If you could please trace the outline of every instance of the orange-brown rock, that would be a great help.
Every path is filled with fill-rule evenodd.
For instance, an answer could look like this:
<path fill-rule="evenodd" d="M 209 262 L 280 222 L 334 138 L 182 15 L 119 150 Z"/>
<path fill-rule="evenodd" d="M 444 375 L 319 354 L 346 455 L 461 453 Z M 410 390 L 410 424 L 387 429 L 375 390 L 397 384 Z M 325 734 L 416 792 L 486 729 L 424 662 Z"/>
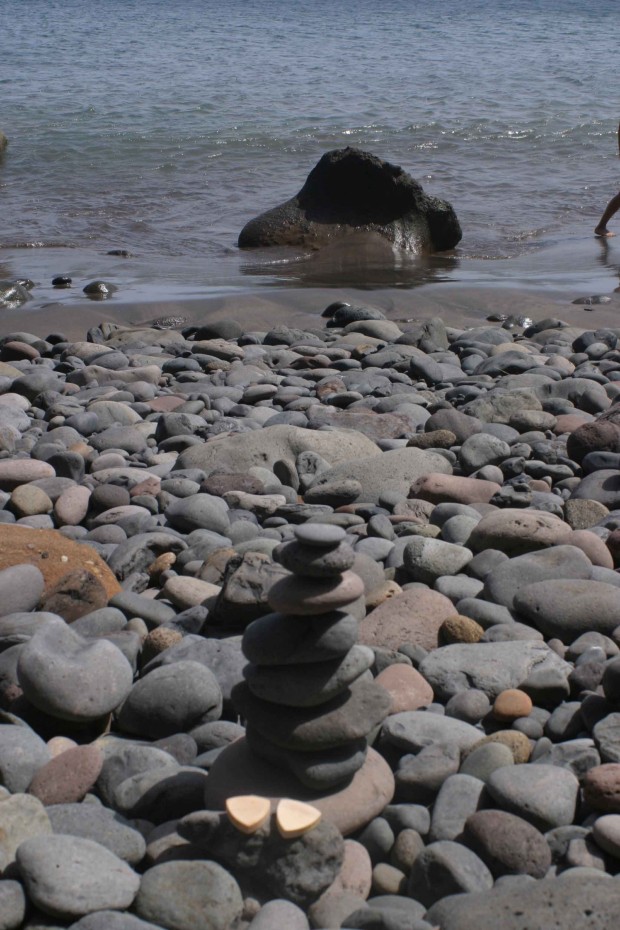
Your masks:
<path fill-rule="evenodd" d="M 373 609 L 398 594 L 402 592 L 402 588 L 394 581 L 386 581 L 370 592 L 366 599 L 366 606 L 367 610 Z"/>
<path fill-rule="evenodd" d="M 45 596 L 49 593 L 61 579 L 71 572 L 81 569 L 90 573 L 102 584 L 109 599 L 121 590 L 117 579 L 100 556 L 90 547 L 68 539 L 56 530 L 33 529 L 21 526 L 3 525 L 0 535 L 0 570 L 19 564 L 28 563 L 37 565 L 45 580 Z"/>
<path fill-rule="evenodd" d="M 153 658 L 181 641 L 183 637 L 181 633 L 177 630 L 161 626 L 150 632 L 145 639 L 142 647 L 141 658 L 141 665 L 144 666 Z"/>
<path fill-rule="evenodd" d="M 45 593 L 41 601 L 41 608 L 64 618 L 66 622 L 70 623 L 95 610 L 105 607 L 108 601 L 108 596 L 103 584 L 92 572 L 81 569 L 75 569 L 63 576 L 53 588 Z"/>
<path fill-rule="evenodd" d="M 165 552 L 160 554 L 148 568 L 148 575 L 152 581 L 157 581 L 162 572 L 166 571 L 172 567 L 176 561 L 176 555 L 172 552 Z"/>
<path fill-rule="evenodd" d="M 507 746 L 513 754 L 514 764 L 522 764 L 528 762 L 531 755 L 532 747 L 530 741 L 526 735 L 516 730 L 502 730 L 494 733 L 483 738 L 468 749 L 465 755 L 468 755 L 475 749 L 490 742 L 499 742 Z"/>
<path fill-rule="evenodd" d="M 493 707 L 493 714 L 496 719 L 503 722 L 510 722 L 519 718 L 529 716 L 533 707 L 531 698 L 523 691 L 519 689 L 506 689 L 499 694 L 496 698 Z"/>
<path fill-rule="evenodd" d="M 471 618 L 458 614 L 453 614 L 445 619 L 440 628 L 440 639 L 444 644 L 465 643 L 476 643 L 480 641 L 484 634 L 484 628 Z"/>

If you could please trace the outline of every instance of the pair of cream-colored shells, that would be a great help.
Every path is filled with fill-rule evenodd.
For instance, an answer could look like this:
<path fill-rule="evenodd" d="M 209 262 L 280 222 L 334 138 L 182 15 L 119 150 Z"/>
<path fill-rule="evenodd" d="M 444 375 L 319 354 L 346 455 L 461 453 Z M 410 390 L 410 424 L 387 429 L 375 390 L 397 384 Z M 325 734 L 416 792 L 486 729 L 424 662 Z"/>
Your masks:
<path fill-rule="evenodd" d="M 226 801 L 226 809 L 229 819 L 237 829 L 246 834 L 251 834 L 257 831 L 268 819 L 271 813 L 271 803 L 269 799 L 255 795 L 244 795 L 230 798 Z M 321 812 L 316 808 L 303 802 L 291 799 L 281 799 L 278 803 L 276 809 L 276 823 L 278 831 L 283 838 L 294 838 L 302 835 L 316 826 L 321 818 Z"/>

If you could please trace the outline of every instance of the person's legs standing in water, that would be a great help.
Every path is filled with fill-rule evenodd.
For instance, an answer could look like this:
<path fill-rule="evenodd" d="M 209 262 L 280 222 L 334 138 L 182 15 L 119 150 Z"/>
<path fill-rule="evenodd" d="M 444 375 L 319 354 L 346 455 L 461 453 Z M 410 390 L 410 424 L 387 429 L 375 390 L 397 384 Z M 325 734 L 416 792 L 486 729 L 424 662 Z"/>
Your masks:
<path fill-rule="evenodd" d="M 601 218 L 594 231 L 596 236 L 601 237 L 610 237 L 616 234 L 607 229 L 607 224 L 610 220 L 620 208 L 620 192 L 610 200 L 605 209 Z M 620 124 L 618 130 L 618 151 L 620 157 Z"/>

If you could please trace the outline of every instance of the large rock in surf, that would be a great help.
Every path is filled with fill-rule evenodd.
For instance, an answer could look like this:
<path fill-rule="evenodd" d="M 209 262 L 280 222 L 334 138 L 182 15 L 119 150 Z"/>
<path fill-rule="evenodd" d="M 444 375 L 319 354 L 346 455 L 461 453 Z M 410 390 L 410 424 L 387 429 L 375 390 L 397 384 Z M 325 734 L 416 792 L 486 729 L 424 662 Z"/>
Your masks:
<path fill-rule="evenodd" d="M 240 233 L 238 245 L 242 248 L 273 246 L 301 246 L 320 247 L 335 239 L 360 231 L 377 233 L 404 250 L 419 254 L 451 249 L 460 241 L 462 234 L 459 222 L 451 205 L 447 202 L 425 194 L 420 184 L 402 169 L 369 153 L 349 147 L 325 153 L 309 175 L 303 187 L 295 197 L 249 221 Z"/>

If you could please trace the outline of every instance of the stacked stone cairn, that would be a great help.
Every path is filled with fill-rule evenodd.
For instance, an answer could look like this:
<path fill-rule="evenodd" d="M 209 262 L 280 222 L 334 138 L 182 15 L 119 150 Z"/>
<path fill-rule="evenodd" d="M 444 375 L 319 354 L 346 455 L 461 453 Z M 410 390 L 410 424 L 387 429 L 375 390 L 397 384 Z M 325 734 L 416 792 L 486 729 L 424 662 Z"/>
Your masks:
<path fill-rule="evenodd" d="M 273 612 L 249 624 L 243 636 L 243 652 L 249 663 L 244 669 L 245 681 L 234 687 L 233 699 L 239 713 L 246 719 L 246 738 L 251 751 L 278 767 L 288 769 L 302 785 L 320 793 L 348 783 L 365 762 L 369 741 L 390 711 L 390 697 L 382 687 L 374 683 L 370 669 L 375 659 L 372 649 L 357 644 L 358 620 L 346 607 L 363 616 L 363 581 L 351 569 L 355 557 L 340 526 L 308 523 L 295 527 L 295 538 L 276 547 L 273 557 L 292 573 L 273 584 L 267 597 Z"/>

